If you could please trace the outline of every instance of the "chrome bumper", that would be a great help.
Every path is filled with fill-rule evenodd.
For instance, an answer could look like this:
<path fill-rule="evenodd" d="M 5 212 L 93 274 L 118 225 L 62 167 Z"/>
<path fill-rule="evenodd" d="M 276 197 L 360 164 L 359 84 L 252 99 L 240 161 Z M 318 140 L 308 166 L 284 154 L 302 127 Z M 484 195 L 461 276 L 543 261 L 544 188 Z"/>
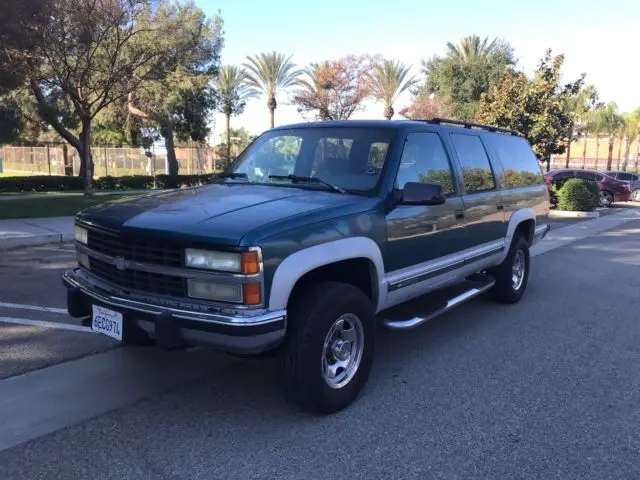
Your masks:
<path fill-rule="evenodd" d="M 139 301 L 113 294 L 89 282 L 78 274 L 78 268 L 64 273 L 62 280 L 68 290 L 67 301 L 69 314 L 74 317 L 85 317 L 91 314 L 91 305 L 101 305 L 123 313 L 125 323 L 129 322 L 149 333 L 161 347 L 169 348 L 182 345 L 204 345 L 228 352 L 250 354 L 258 354 L 276 347 L 284 339 L 286 323 L 286 310 L 256 313 L 246 312 L 236 315 L 192 311 Z"/>
<path fill-rule="evenodd" d="M 544 238 L 550 230 L 551 229 L 550 225 L 546 224 L 545 225 L 541 225 L 536 227 L 534 231 L 532 245 L 535 244 Z"/>

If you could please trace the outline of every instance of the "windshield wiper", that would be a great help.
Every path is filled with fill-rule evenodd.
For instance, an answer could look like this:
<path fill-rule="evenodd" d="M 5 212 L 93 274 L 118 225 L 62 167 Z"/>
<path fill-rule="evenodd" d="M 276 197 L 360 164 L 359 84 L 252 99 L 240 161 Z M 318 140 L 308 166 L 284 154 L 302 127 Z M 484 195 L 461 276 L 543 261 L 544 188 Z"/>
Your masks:
<path fill-rule="evenodd" d="M 337 186 L 327 182 L 317 177 L 313 177 L 292 175 L 269 175 L 269 179 L 288 179 L 294 182 L 298 181 L 303 182 L 318 183 L 323 185 L 329 188 L 334 191 L 344 194 L 348 193 L 347 191 Z"/>
<path fill-rule="evenodd" d="M 218 174 L 216 178 L 222 178 L 220 179 L 229 178 L 235 179 L 238 178 L 242 178 L 246 179 L 248 178 L 246 173 L 227 172 L 223 172 L 219 174 Z"/>

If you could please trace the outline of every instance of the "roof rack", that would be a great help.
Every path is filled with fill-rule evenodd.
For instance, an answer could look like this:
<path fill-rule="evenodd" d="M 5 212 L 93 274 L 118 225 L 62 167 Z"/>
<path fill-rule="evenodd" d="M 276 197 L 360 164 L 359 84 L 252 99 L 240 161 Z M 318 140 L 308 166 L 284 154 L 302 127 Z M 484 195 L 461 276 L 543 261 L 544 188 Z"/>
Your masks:
<path fill-rule="evenodd" d="M 521 136 L 521 134 L 513 130 L 482 124 L 464 121 L 441 118 L 436 117 L 429 120 L 423 120 L 424 122 L 437 125 L 446 124 L 462 126 L 468 129 L 475 128 L 485 130 L 492 132 L 497 132 L 506 133 L 515 136 Z"/>

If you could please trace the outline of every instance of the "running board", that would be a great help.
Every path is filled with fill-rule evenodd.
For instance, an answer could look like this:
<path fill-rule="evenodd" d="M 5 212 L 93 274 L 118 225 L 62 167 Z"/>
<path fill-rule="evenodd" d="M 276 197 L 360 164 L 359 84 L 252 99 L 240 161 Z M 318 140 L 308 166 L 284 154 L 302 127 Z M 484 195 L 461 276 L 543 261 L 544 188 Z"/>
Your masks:
<path fill-rule="evenodd" d="M 387 317 L 395 317 L 392 311 L 398 307 L 395 307 L 379 314 L 382 318 L 381 325 L 389 329 L 398 330 L 413 329 L 454 308 L 461 304 L 478 296 L 490 289 L 495 283 L 495 279 L 486 275 L 476 274 L 469 277 L 466 282 L 462 284 L 466 289 L 453 297 L 440 303 L 434 308 L 429 309 L 420 315 L 407 319 L 393 319 Z M 405 310 L 414 301 L 411 301 L 401 306 Z"/>

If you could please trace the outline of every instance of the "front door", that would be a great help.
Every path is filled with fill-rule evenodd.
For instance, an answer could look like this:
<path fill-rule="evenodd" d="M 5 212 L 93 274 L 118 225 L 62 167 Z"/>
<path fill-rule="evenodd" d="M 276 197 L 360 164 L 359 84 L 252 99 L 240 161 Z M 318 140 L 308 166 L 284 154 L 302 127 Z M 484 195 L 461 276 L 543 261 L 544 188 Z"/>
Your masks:
<path fill-rule="evenodd" d="M 429 270 L 429 263 L 448 255 L 458 252 L 464 243 L 465 230 L 463 204 L 453 172 L 451 162 L 438 133 L 434 132 L 415 132 L 407 135 L 396 180 L 395 188 L 401 190 L 407 182 L 437 183 L 443 186 L 446 194 L 446 201 L 443 205 L 429 206 L 398 205 L 386 216 L 387 240 L 383 255 L 386 273 L 391 274 L 413 273 L 420 274 L 420 270 Z"/>

